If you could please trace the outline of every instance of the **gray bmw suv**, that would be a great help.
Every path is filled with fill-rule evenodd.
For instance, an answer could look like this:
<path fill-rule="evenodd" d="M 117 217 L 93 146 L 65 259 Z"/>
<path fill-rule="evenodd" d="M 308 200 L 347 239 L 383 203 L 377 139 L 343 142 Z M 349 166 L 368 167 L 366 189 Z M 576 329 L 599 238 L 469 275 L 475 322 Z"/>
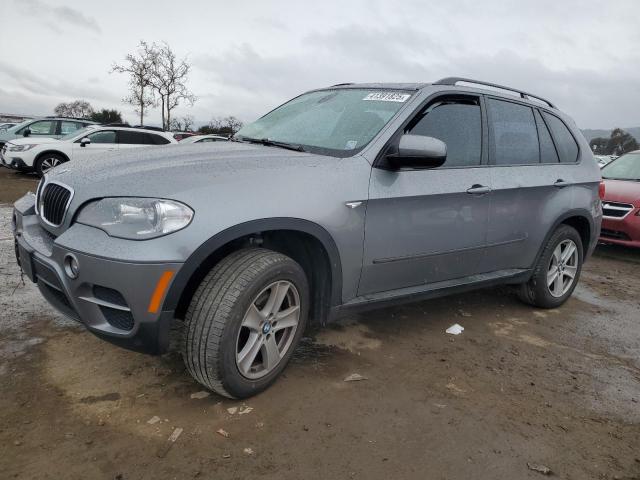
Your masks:
<path fill-rule="evenodd" d="M 29 193 L 14 205 L 15 250 L 21 267 L 52 305 L 100 337 L 122 347 L 154 354 L 166 352 L 172 322 L 183 323 L 182 353 L 189 373 L 205 387 L 231 398 L 249 397 L 269 387 L 281 373 L 309 322 L 326 322 L 341 311 L 427 298 L 497 284 L 515 285 L 521 299 L 540 308 L 558 307 L 573 293 L 583 264 L 595 246 L 600 231 L 602 186 L 600 171 L 575 123 L 545 99 L 503 86 L 459 78 L 448 78 L 429 84 L 343 84 L 304 93 L 243 128 L 231 141 L 124 152 L 61 165 L 44 176 L 35 195 Z"/>

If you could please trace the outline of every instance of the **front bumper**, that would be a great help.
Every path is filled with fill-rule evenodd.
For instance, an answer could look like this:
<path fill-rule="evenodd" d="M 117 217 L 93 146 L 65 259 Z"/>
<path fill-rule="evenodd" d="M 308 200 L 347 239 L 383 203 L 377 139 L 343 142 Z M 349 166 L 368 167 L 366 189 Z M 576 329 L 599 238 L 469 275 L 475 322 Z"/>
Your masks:
<path fill-rule="evenodd" d="M 0 150 L 0 164 L 4 167 L 21 171 L 30 169 L 21 157 L 17 155 L 13 155 L 10 151 L 9 153 L 6 144 Z"/>
<path fill-rule="evenodd" d="M 83 323 L 87 329 L 99 337 L 124 348 L 151 354 L 159 354 L 167 351 L 169 340 L 169 331 L 174 312 L 152 307 L 161 304 L 170 284 L 158 291 L 160 279 L 169 276 L 172 280 L 182 264 L 178 263 L 135 263 L 100 257 L 61 247 L 49 233 L 41 227 L 34 209 L 35 197 L 29 194 L 16 202 L 13 216 L 16 257 L 23 271 L 38 287 L 50 304 L 65 315 Z M 71 278 L 65 265 L 72 256 L 79 266 L 76 278 Z"/>
<path fill-rule="evenodd" d="M 638 215 L 640 208 L 635 208 L 624 217 L 619 219 L 618 218 L 604 217 L 602 223 L 602 227 L 600 237 L 601 242 L 609 243 L 638 248 L 640 248 L 640 216 Z"/>

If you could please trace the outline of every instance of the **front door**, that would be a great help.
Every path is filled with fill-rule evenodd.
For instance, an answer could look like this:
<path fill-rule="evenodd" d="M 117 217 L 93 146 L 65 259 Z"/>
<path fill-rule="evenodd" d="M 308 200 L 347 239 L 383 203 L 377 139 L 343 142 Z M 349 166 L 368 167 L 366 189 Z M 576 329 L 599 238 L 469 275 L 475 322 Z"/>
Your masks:
<path fill-rule="evenodd" d="M 491 180 L 489 171 L 483 164 L 483 137 L 481 104 L 476 96 L 441 97 L 427 106 L 405 129 L 405 133 L 435 137 L 447 143 L 447 159 L 444 165 L 434 169 L 393 171 L 376 168 L 372 170 L 366 216 L 363 268 L 358 293 L 362 295 L 422 285 L 469 276 L 479 272 L 485 248 L 491 195 Z"/>
<path fill-rule="evenodd" d="M 100 130 L 88 134 L 74 142 L 72 149 L 73 159 L 83 159 L 90 156 L 109 151 L 113 151 L 118 149 L 116 134 L 116 132 L 112 130 Z M 88 138 L 90 143 L 82 145 L 81 140 L 84 138 Z"/>

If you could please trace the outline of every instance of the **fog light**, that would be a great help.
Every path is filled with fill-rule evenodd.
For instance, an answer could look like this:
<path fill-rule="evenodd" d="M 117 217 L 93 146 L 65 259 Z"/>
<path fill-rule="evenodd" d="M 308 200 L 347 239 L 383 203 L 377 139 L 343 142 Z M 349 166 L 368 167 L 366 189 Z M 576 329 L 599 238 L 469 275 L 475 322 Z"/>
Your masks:
<path fill-rule="evenodd" d="M 64 259 L 64 269 L 67 276 L 72 279 L 77 279 L 79 272 L 79 264 L 77 259 L 71 254 L 67 254 Z"/>

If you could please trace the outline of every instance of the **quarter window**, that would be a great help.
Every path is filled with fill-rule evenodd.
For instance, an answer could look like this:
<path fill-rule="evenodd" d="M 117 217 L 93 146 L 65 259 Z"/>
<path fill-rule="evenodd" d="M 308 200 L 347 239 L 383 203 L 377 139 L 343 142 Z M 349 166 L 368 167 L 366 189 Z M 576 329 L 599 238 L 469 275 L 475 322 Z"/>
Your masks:
<path fill-rule="evenodd" d="M 446 100 L 430 106 L 409 132 L 414 135 L 419 135 L 433 137 L 443 141 L 447 146 L 447 157 L 444 167 L 461 166 L 471 166 L 480 165 L 481 161 L 482 141 L 482 124 L 480 107 L 476 98 L 467 100 Z"/>
<path fill-rule="evenodd" d="M 556 144 L 561 163 L 575 163 L 577 160 L 579 149 L 577 144 L 574 138 L 565 125 L 560 119 L 553 115 L 543 112 L 544 118 L 550 129 Z"/>
<path fill-rule="evenodd" d="M 170 143 L 171 143 L 168 139 L 162 136 L 154 134 L 147 134 L 150 139 L 150 143 L 156 145 L 164 145 Z"/>
<path fill-rule="evenodd" d="M 533 112 L 531 108 L 520 104 L 488 98 L 490 127 L 490 140 L 489 144 L 490 154 L 494 164 L 501 165 L 535 164 L 540 162 L 540 154 L 537 131 Z"/>
<path fill-rule="evenodd" d="M 535 116 L 540 144 L 540 158 L 542 163 L 559 163 L 558 155 L 551 136 L 548 129 L 539 112 L 535 110 Z"/>

